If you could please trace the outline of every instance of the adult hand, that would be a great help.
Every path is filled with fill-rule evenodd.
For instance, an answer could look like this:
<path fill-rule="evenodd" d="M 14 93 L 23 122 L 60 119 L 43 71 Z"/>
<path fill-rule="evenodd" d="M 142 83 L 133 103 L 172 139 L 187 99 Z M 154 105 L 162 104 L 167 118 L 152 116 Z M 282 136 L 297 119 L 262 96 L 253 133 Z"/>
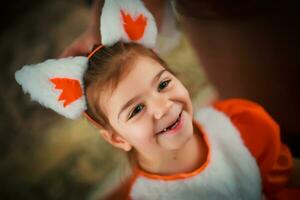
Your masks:
<path fill-rule="evenodd" d="M 91 14 L 88 27 L 84 32 L 67 47 L 60 56 L 61 57 L 76 56 L 86 56 L 92 49 L 94 45 L 99 44 L 100 44 L 101 39 L 99 27 L 100 27 L 100 18 L 101 10 L 103 6 L 104 0 L 94 0 L 91 11 Z"/>
<path fill-rule="evenodd" d="M 60 57 L 79 56 L 86 56 L 92 49 L 95 44 L 99 44 L 100 42 L 100 36 L 99 32 L 92 29 L 93 28 L 89 28 L 84 32 L 67 47 L 60 56 Z"/>

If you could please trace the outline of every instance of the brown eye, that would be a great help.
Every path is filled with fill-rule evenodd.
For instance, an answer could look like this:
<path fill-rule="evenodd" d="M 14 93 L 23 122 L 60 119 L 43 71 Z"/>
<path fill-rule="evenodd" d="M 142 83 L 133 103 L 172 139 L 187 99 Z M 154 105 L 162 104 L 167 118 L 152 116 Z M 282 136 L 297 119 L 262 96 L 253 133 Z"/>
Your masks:
<path fill-rule="evenodd" d="M 167 80 L 160 82 L 158 87 L 158 91 L 160 91 L 167 87 L 168 85 L 171 81 L 171 79 Z"/>
<path fill-rule="evenodd" d="M 140 104 L 136 106 L 131 113 L 129 117 L 129 119 L 130 119 L 140 112 L 144 107 L 144 105 Z"/>

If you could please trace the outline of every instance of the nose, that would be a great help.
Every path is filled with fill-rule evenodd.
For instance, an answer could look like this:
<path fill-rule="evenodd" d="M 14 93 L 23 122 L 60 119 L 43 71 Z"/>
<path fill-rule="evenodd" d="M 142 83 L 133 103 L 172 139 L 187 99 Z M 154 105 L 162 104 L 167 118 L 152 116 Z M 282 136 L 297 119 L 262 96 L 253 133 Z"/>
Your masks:
<path fill-rule="evenodd" d="M 154 118 L 156 119 L 160 119 L 169 112 L 172 105 L 172 101 L 171 101 L 165 96 L 161 95 L 161 96 L 154 97 L 151 104 L 152 104 L 151 108 L 153 112 Z"/>

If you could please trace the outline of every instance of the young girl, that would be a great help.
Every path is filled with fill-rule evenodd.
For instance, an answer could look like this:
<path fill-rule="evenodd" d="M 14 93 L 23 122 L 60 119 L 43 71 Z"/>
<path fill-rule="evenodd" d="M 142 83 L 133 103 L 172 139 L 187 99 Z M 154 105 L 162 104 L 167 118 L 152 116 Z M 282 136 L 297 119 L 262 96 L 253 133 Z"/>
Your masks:
<path fill-rule="evenodd" d="M 258 105 L 250 101 L 234 99 L 218 102 L 211 106 L 200 110 L 194 114 L 190 98 L 186 89 L 168 68 L 166 64 L 152 51 L 140 45 L 118 43 L 111 47 L 98 50 L 90 59 L 90 65 L 84 76 L 85 88 L 88 105 L 87 113 L 98 125 L 102 126 L 101 134 L 104 139 L 114 146 L 128 152 L 135 162 L 132 176 L 111 194 L 112 199 L 129 197 L 133 199 L 232 199 L 261 199 L 264 195 L 269 198 L 281 195 L 280 193 L 287 183 L 292 165 L 292 157 L 287 147 L 280 142 L 279 128 L 275 121 Z"/>
<path fill-rule="evenodd" d="M 101 136 L 115 147 L 128 152 L 132 165 L 132 174 L 108 195 L 106 199 L 248 199 L 279 198 L 283 199 L 299 193 L 285 189 L 288 182 L 292 167 L 292 157 L 288 148 L 280 142 L 279 128 L 275 121 L 258 105 L 250 101 L 235 99 L 221 101 L 198 111 L 193 111 L 191 100 L 187 90 L 171 71 L 163 60 L 158 57 L 154 51 L 144 46 L 149 44 L 149 40 L 139 37 L 134 27 L 134 35 L 128 33 L 129 28 L 125 29 L 127 42 L 115 42 L 122 40 L 123 34 L 112 43 L 102 42 L 105 46 L 100 46 L 91 53 L 88 58 L 67 58 L 59 60 L 50 60 L 34 66 L 26 66 L 16 74 L 16 79 L 22 86 L 24 90 L 29 92 L 34 99 L 67 117 L 76 118 L 84 112 L 87 118 L 99 127 Z M 123 20 L 130 15 L 120 9 Z M 145 28 L 143 35 L 147 35 L 150 29 Z M 149 15 L 145 12 L 142 17 L 138 17 L 135 21 L 144 17 Z M 103 9 L 112 8 L 107 4 Z M 102 31 L 102 40 L 106 38 Z M 144 39 L 145 42 L 135 43 Z"/>

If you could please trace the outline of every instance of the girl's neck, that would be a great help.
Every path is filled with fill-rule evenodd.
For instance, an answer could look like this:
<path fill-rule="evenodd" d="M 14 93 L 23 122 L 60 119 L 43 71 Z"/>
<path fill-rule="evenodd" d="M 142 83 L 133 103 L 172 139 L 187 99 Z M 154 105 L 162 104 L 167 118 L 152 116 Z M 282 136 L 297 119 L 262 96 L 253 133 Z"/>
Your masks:
<path fill-rule="evenodd" d="M 161 175 L 169 175 L 181 173 L 186 173 L 191 172 L 195 170 L 201 166 L 206 161 L 207 155 L 207 147 L 201 134 L 197 128 L 194 128 L 194 133 L 190 140 L 187 141 L 181 150 L 166 152 L 159 157 L 152 160 L 138 159 L 139 164 L 142 169 L 148 172 Z"/>

